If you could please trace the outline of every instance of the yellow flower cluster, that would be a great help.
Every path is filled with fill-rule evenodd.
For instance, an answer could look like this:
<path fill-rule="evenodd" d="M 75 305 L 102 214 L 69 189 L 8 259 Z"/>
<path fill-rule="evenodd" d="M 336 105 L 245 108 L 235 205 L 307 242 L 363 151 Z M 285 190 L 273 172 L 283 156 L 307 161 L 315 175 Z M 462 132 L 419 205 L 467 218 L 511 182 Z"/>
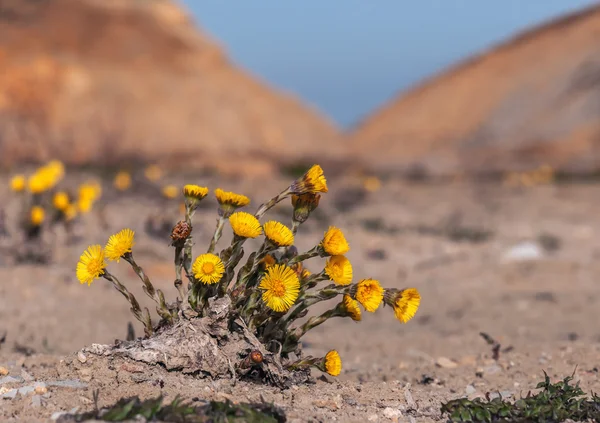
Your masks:
<path fill-rule="evenodd" d="M 101 185 L 96 182 L 87 182 L 79 185 L 78 195 L 78 199 L 77 203 L 79 212 L 84 213 L 88 213 L 91 209 L 93 205 L 101 195 L 102 191 Z"/>
<path fill-rule="evenodd" d="M 61 161 L 54 160 L 39 168 L 28 178 L 27 183 L 28 190 L 33 194 L 40 194 L 55 187 L 59 181 L 63 178 L 65 170 Z M 19 177 L 11 183 L 14 191 L 22 191 L 23 189 L 21 177 L 18 174 Z"/>

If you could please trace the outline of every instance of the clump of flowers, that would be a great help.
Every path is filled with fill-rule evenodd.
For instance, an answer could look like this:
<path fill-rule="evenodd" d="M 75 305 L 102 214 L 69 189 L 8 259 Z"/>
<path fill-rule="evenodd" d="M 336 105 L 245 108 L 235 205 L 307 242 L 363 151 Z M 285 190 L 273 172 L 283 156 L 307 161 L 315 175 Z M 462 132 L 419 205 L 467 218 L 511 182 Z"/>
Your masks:
<path fill-rule="evenodd" d="M 212 373 L 220 365 L 235 375 L 245 375 L 260 370 L 270 382 L 283 372 L 304 374 L 312 367 L 337 377 L 342 370 L 342 361 L 337 350 L 331 350 L 323 357 L 303 356 L 301 342 L 306 333 L 334 317 L 347 318 L 359 323 L 363 318 L 361 308 L 368 312 L 374 312 L 383 305 L 389 306 L 398 320 L 404 324 L 414 317 L 420 303 L 420 293 L 414 288 L 400 290 L 384 288 L 378 280 L 367 278 L 356 281 L 351 261 L 345 256 L 351 246 L 341 228 L 330 226 L 308 251 L 298 252 L 294 244 L 298 229 L 318 206 L 321 194 L 329 190 L 321 166 L 314 165 L 300 178 L 252 213 L 240 209 L 250 205 L 250 199 L 243 195 L 218 189 L 213 191 L 218 203 L 216 227 L 206 250 L 196 253 L 193 247 L 200 242 L 193 238 L 194 217 L 199 204 L 209 193 L 209 188 L 196 185 L 184 185 L 182 192 L 185 203 L 185 216 L 171 231 L 171 244 L 174 250 L 175 285 L 179 295 L 175 302 L 168 304 L 162 291 L 155 288 L 141 267 L 134 259 L 135 234 L 127 228 L 111 236 L 104 247 L 93 245 L 84 251 L 77 266 L 77 277 L 81 283 L 89 285 L 97 278 L 105 278 L 129 301 L 133 314 L 143 324 L 152 349 L 158 352 L 152 360 L 165 360 L 164 365 Z M 145 292 L 155 302 L 160 321 L 153 322 L 148 309 L 142 310 L 134 296 L 106 266 L 109 261 L 128 263 L 139 277 Z M 291 227 L 275 220 L 261 221 L 270 208 L 285 200 L 292 202 Z M 338 302 L 322 314 L 309 316 L 310 310 L 315 304 L 337 298 Z M 232 240 L 218 251 L 225 225 L 229 225 L 233 233 Z M 244 249 L 247 239 L 263 239 L 257 250 L 248 254 Z M 132 355 L 135 348 L 151 348 L 143 343 L 121 348 L 120 352 Z M 310 260 L 322 271 L 312 273 L 305 267 Z M 148 361 L 149 354 L 137 354 L 136 359 Z M 226 361 L 214 357 L 217 353 L 226 355 Z M 211 336 L 195 342 L 207 333 Z M 192 351 L 180 352 L 189 346 Z"/>
<path fill-rule="evenodd" d="M 30 241 L 31 246 L 40 246 L 39 241 L 43 234 L 45 229 L 57 225 L 64 225 L 68 232 L 72 223 L 77 217 L 90 211 L 101 194 L 101 185 L 96 182 L 87 182 L 82 184 L 74 191 L 60 187 L 65 175 L 65 168 L 62 162 L 53 160 L 33 171 L 30 175 L 20 174 L 13 175 L 9 182 L 10 189 L 19 200 L 21 204 L 18 217 L 25 241 Z M 24 254 L 29 258 L 37 260 L 39 255 L 31 251 Z"/>

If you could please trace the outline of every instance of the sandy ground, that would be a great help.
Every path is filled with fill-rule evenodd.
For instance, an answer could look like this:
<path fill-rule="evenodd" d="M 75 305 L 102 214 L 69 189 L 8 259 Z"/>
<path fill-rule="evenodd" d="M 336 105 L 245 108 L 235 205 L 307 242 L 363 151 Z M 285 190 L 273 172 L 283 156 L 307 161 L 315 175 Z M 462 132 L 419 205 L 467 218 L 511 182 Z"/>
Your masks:
<path fill-rule="evenodd" d="M 591 184 L 543 186 L 526 189 L 507 188 L 492 184 L 419 185 L 387 181 L 379 191 L 360 196 L 354 179 L 330 181 L 330 193 L 323 197 L 318 217 L 303 226 L 296 241 L 300 251 L 317 243 L 327 225 L 334 224 L 345 230 L 351 246 L 350 257 L 356 277 L 378 278 L 386 287 L 417 287 L 422 293 L 422 305 L 414 320 L 404 325 L 395 320 L 390 308 L 380 308 L 375 314 L 365 313 L 362 323 L 335 319 L 306 335 L 306 353 L 321 355 L 335 347 L 343 358 L 343 372 L 338 378 L 315 376 L 315 383 L 282 390 L 243 382 L 213 381 L 147 367 L 120 359 L 109 360 L 93 356 L 77 357 L 77 351 L 92 343 L 108 343 L 126 336 L 128 322 L 134 322 L 126 304 L 113 288 L 100 280 L 89 288 L 76 282 L 73 269 L 80 253 L 90 243 L 104 243 L 109 234 L 127 226 L 137 233 L 136 257 L 156 284 L 173 298 L 171 252 L 167 238 L 152 237 L 144 229 L 149 216 L 161 216 L 171 225 L 178 219 L 178 202 L 152 198 L 150 188 L 137 195 L 119 195 L 106 188 L 100 207 L 82 220 L 75 229 L 79 239 L 67 245 L 64 231 L 46 234 L 45 242 L 53 248 L 52 265 L 15 265 L 12 252 L 17 242 L 14 226 L 19 203 L 0 187 L 11 236 L 0 239 L 0 337 L 6 332 L 6 340 L 0 347 L 0 364 L 14 377 L 25 377 L 25 382 L 5 382 L 0 389 L 31 385 L 34 381 L 79 380 L 80 386 L 47 386 L 48 392 L 33 400 L 35 393 L 0 400 L 0 421 L 47 421 L 57 411 L 92 409 L 94 390 L 99 390 L 99 405 L 108 405 L 125 396 L 153 397 L 162 392 L 168 399 L 180 395 L 189 400 L 230 399 L 238 401 L 271 401 L 284 408 L 290 421 L 442 421 L 440 402 L 467 395 L 471 397 L 498 391 L 512 395 L 525 394 L 541 380 L 545 369 L 554 380 L 574 373 L 584 390 L 600 391 L 600 330 L 598 323 L 600 300 L 599 270 L 600 186 Z M 287 184 L 287 179 L 268 181 L 218 181 L 221 187 L 249 194 L 257 206 Z M 214 207 L 199 211 L 196 238 L 206 243 L 212 233 L 215 216 Z M 123 264 L 112 268 L 147 305 L 135 275 Z M 479 332 L 486 332 L 508 349 L 496 361 Z M 506 254 L 520 244 L 537 255 L 527 260 L 516 260 Z M 272 213 L 278 219 L 290 215 L 290 206 L 285 204 Z M 186 179 L 217 187 L 216 178 Z M 316 272 L 324 263 L 315 259 L 307 266 Z M 76 175 L 66 182 L 74 185 L 83 175 Z M 183 179 L 174 177 L 171 182 L 182 183 Z"/>

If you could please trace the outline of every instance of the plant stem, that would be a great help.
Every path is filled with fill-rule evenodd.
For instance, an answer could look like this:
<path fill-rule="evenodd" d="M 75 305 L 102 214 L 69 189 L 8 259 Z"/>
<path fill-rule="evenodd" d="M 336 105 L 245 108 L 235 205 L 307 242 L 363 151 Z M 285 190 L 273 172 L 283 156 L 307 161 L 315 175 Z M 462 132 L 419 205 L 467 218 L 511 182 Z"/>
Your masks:
<path fill-rule="evenodd" d="M 220 238 L 221 238 L 226 219 L 225 218 L 224 216 L 220 216 L 217 220 L 217 225 L 214 232 L 210 245 L 207 252 L 209 253 L 213 253 L 216 247 L 216 245 Z"/>
<path fill-rule="evenodd" d="M 259 219 L 270 209 L 278 203 L 288 197 L 291 193 L 290 187 L 286 189 L 279 194 L 267 202 L 262 204 L 258 209 L 254 216 Z"/>

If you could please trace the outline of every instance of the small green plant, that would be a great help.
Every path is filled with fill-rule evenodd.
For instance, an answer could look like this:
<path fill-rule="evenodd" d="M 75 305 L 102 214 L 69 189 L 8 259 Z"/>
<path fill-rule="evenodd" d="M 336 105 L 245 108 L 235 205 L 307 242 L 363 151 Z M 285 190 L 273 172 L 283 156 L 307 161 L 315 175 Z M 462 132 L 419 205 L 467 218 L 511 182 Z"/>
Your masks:
<path fill-rule="evenodd" d="M 542 390 L 533 396 L 529 391 L 527 396 L 511 403 L 500 396 L 493 399 L 487 393 L 485 400 L 478 398 L 471 400 L 461 398 L 442 404 L 441 409 L 442 414 L 448 414 L 451 422 L 561 422 L 569 419 L 577 421 L 600 421 L 600 397 L 592 391 L 591 398 L 587 398 L 585 392 L 579 387 L 579 383 L 571 386 L 573 376 L 565 377 L 562 381 L 552 384 L 548 375 L 544 372 L 545 380 L 535 387 Z"/>
<path fill-rule="evenodd" d="M 210 423 L 285 423 L 286 419 L 284 412 L 272 404 L 250 404 L 244 403 L 234 404 L 228 400 L 224 402 L 211 401 L 201 406 L 193 406 L 177 397 L 169 404 L 163 406 L 163 396 L 142 401 L 137 397 L 123 398 L 113 405 L 102 409 L 76 415 L 63 415 L 57 423 L 83 422 L 91 419 L 112 422 L 119 422 L 136 419 L 142 417 L 147 421 L 158 421 L 172 423 Z"/>

